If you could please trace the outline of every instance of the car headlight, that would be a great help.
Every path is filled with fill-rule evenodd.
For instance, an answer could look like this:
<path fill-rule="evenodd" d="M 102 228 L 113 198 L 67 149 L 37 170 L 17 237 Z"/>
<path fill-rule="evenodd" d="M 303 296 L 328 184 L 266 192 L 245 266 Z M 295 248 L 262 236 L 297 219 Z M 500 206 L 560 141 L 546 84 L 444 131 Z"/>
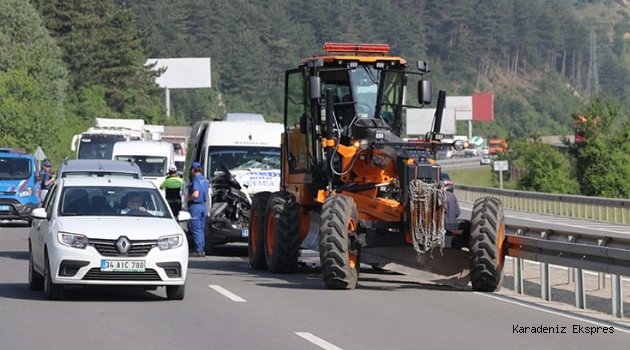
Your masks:
<path fill-rule="evenodd" d="M 88 240 L 87 236 L 81 234 L 77 234 L 64 232 L 58 232 L 58 241 L 63 245 L 83 249 L 88 245 Z"/>
<path fill-rule="evenodd" d="M 32 195 L 33 193 L 33 188 L 29 187 L 27 187 L 19 192 L 18 195 L 20 197 L 28 197 Z"/>
<path fill-rule="evenodd" d="M 183 236 L 180 234 L 175 234 L 177 235 L 172 235 L 162 236 L 158 238 L 157 244 L 160 250 L 164 250 L 176 248 L 182 245 L 183 241 Z"/>

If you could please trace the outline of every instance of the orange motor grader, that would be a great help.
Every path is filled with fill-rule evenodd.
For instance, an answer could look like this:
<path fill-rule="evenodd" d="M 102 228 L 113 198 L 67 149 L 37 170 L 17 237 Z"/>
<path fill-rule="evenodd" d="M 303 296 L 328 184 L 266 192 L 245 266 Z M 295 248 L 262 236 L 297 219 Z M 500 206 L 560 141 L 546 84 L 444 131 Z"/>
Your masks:
<path fill-rule="evenodd" d="M 504 257 L 504 217 L 500 200 L 490 197 L 478 199 L 474 204 L 470 221 L 461 221 L 450 228 L 445 224 L 446 200 L 445 186 L 440 177 L 441 167 L 434 161 L 437 150 L 447 146 L 463 148 L 463 144 L 446 144 L 441 142 L 440 128 L 445 92 L 440 91 L 432 130 L 427 131 L 423 142 L 405 142 L 405 109 L 425 106 L 431 102 L 431 83 L 424 78 L 430 71 L 426 62 L 418 62 L 416 71 L 401 57 L 389 55 L 390 47 L 385 44 L 325 43 L 324 53 L 304 59 L 298 67 L 285 71 L 284 130 L 282 137 L 281 191 L 257 193 L 252 202 L 248 244 L 250 266 L 255 269 L 268 269 L 273 272 L 288 273 L 295 270 L 303 241 L 317 241 L 324 284 L 329 289 L 354 289 L 357 284 L 362 249 L 370 247 L 412 246 L 417 255 L 431 258 L 445 250 L 465 251 L 469 261 L 470 281 L 474 290 L 493 291 L 500 287 Z M 408 95 L 413 95 L 417 103 L 408 105 Z"/>

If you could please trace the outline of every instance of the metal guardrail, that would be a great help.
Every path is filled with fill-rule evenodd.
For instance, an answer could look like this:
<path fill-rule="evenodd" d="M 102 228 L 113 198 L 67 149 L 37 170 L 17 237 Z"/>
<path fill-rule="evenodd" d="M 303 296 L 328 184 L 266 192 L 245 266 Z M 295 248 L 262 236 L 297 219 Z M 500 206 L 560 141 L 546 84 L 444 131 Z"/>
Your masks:
<path fill-rule="evenodd" d="M 523 294 L 522 259 L 541 262 L 540 274 L 541 298 L 548 301 L 551 299 L 551 285 L 549 279 L 549 264 L 564 266 L 575 269 L 574 273 L 576 307 L 585 309 L 585 292 L 583 276 L 583 270 L 612 274 L 612 315 L 621 318 L 624 314 L 623 307 L 624 303 L 623 298 L 621 276 L 630 276 L 630 236 L 618 233 L 611 233 L 606 235 L 596 234 L 578 234 L 573 232 L 520 226 L 506 224 L 506 255 L 514 257 L 514 291 Z"/>
<path fill-rule="evenodd" d="M 455 193 L 459 201 L 473 202 L 478 198 L 490 195 L 499 198 L 503 203 L 504 208 L 544 214 L 564 216 L 573 218 L 599 221 L 617 224 L 630 224 L 630 199 L 617 199 L 572 195 L 543 193 L 480 187 L 455 184 Z"/>

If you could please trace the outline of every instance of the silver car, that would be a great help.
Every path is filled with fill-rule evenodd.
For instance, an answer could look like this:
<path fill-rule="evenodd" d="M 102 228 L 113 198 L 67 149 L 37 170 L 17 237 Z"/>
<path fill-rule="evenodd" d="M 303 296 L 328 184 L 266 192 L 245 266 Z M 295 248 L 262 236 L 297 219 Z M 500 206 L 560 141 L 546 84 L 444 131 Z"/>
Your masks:
<path fill-rule="evenodd" d="M 138 165 L 132 162 L 114 160 L 94 159 L 78 159 L 76 160 L 66 160 L 59 168 L 56 175 L 56 178 L 76 177 L 77 176 L 83 177 L 84 176 L 101 177 L 105 176 L 128 177 L 138 179 L 142 179 L 142 173 Z"/>

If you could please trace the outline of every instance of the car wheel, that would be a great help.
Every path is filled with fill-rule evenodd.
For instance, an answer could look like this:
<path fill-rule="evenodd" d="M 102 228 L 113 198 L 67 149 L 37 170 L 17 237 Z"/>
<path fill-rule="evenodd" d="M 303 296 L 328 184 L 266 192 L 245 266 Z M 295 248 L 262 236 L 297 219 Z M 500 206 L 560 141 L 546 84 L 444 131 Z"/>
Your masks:
<path fill-rule="evenodd" d="M 53 284 L 52 279 L 49 259 L 47 253 L 45 256 L 45 262 L 44 285 L 44 297 L 49 300 L 53 300 L 60 299 L 63 293 L 63 285 Z"/>
<path fill-rule="evenodd" d="M 29 243 L 29 288 L 32 290 L 42 290 L 44 287 L 44 277 L 39 273 L 35 270 L 33 260 L 32 251 Z"/>
<path fill-rule="evenodd" d="M 182 300 L 184 299 L 185 289 L 185 284 L 181 284 L 183 285 L 172 285 L 166 286 L 166 290 L 167 298 L 170 300 Z"/>

